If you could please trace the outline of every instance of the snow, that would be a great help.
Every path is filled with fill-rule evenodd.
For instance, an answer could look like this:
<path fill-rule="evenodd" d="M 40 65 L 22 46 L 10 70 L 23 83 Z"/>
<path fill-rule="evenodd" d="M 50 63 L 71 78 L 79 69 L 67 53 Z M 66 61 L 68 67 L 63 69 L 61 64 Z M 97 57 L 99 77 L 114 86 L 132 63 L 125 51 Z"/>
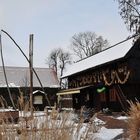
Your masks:
<path fill-rule="evenodd" d="M 19 87 L 21 86 L 14 84 L 16 83 L 9 83 L 8 86 L 11 87 Z M 3 85 L 5 84 L 0 84 L 0 87 L 7 87 L 6 83 L 5 85 Z"/>
<path fill-rule="evenodd" d="M 92 139 L 97 140 L 112 140 L 117 136 L 123 133 L 123 129 L 108 129 L 105 127 L 104 126 L 105 122 L 101 120 L 96 117 L 95 117 L 93 121 L 93 123 L 82 123 L 80 129 L 80 130 L 77 131 L 77 126 L 73 132 L 73 136 L 72 140 L 81 140 L 86 137 L 87 131 L 88 133 L 88 138 L 92 140 Z M 37 128 L 38 128 L 44 124 L 46 112 L 40 111 L 36 111 L 35 113 L 34 111 L 34 115 L 37 120 L 38 120 L 37 123 L 38 121 Z M 67 125 L 72 126 L 71 123 L 72 125 L 74 121 L 72 120 L 76 117 L 74 113 L 70 114 L 69 113 L 68 119 L 69 117 L 67 124 Z M 18 112 L 21 114 L 18 116 L 23 116 L 23 114 L 26 116 L 30 116 L 30 112 L 27 112 L 27 114 L 22 113 L 24 112 Z M 96 130 L 90 129 L 89 129 L 90 127 L 93 128 L 93 127 L 90 126 L 92 125 L 97 125 Z M 116 118 L 120 119 L 126 119 L 129 117 L 123 116 L 121 116 Z M 61 119 L 57 121 L 58 125 L 62 123 L 59 121 L 62 121 Z M 74 126 L 76 126 L 79 124 L 75 123 Z M 54 124 L 50 121 L 50 125 Z M 61 112 L 60 115 L 61 117 Z M 48 119 L 49 121 L 49 118 Z M 56 125 L 56 122 L 55 124 Z M 79 126 L 78 128 L 79 129 Z"/>
<path fill-rule="evenodd" d="M 118 135 L 122 133 L 123 133 L 123 129 L 108 129 L 104 127 L 102 127 L 99 132 L 94 134 L 94 138 L 96 138 L 96 140 L 111 140 L 117 136 Z"/>
<path fill-rule="evenodd" d="M 32 93 L 34 94 L 39 93 L 37 92 L 44 94 L 46 93 L 40 90 L 36 90 Z"/>
<path fill-rule="evenodd" d="M 93 121 L 96 125 L 96 126 L 100 126 L 98 127 L 97 128 L 96 133 L 94 132 L 89 132 L 90 138 L 94 139 L 93 138 L 95 139 L 93 140 L 111 140 L 115 138 L 117 136 L 123 133 L 123 129 L 108 129 L 103 126 L 105 123 L 105 122 L 101 120 L 96 117 L 95 118 Z M 81 140 L 81 137 L 85 138 L 84 137 L 86 136 L 84 136 L 88 130 L 89 124 L 87 123 L 83 123 L 81 129 L 80 129 L 77 137 L 74 133 L 73 140 Z M 36 111 L 34 115 L 37 117 L 38 115 L 39 122 L 42 123 L 42 122 L 44 119 L 43 120 L 43 115 L 45 115 L 44 112 L 40 111 L 37 112 Z M 126 119 L 129 117 L 123 116 L 119 116 L 121 117 L 117 117 L 117 119 Z M 73 114 L 71 114 L 72 116 L 69 115 L 69 119 L 70 117 L 72 121 L 76 116 Z"/>
<path fill-rule="evenodd" d="M 50 88 L 60 88 L 60 85 L 51 85 Z"/>
<path fill-rule="evenodd" d="M 29 87 L 29 68 L 27 67 L 18 67 L 6 66 L 5 68 L 8 81 L 9 87 L 25 87 L 25 86 Z M 40 80 L 44 88 L 45 87 L 51 87 L 56 88 L 60 87 L 58 79 L 56 76 L 56 74 L 53 69 L 47 68 L 34 68 L 34 69 Z M 0 87 L 6 87 L 5 79 L 3 71 L 3 69 L 0 65 Z M 39 82 L 37 77 L 34 73 L 33 78 L 34 76 L 33 81 L 34 88 L 35 87 L 40 87 L 40 82 Z"/>
<path fill-rule="evenodd" d="M 78 62 L 71 65 L 70 66 L 67 71 L 63 74 L 62 78 L 69 76 L 76 73 L 81 72 L 88 69 L 98 66 L 102 64 L 106 64 L 105 63 L 113 61 L 124 57 L 132 47 L 130 42 L 132 40 L 129 40 L 129 41 L 116 46 L 105 50 L 106 51 L 103 51 L 92 56 L 82 60 Z"/>
<path fill-rule="evenodd" d="M 93 120 L 96 125 L 104 125 L 105 123 L 105 122 L 101 120 L 96 117 L 95 118 L 94 120 Z"/>
<path fill-rule="evenodd" d="M 12 107 L 8 107 L 10 108 L 0 108 L 0 112 L 4 112 L 15 111 Z"/>
<path fill-rule="evenodd" d="M 115 119 L 122 120 L 127 120 L 129 118 L 126 116 L 120 116 Z"/>

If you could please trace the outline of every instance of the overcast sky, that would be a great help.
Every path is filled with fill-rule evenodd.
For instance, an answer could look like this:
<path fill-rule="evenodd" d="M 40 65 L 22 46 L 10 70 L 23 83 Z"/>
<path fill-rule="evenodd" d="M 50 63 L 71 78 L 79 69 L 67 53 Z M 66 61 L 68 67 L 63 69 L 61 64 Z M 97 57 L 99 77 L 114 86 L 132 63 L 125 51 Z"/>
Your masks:
<path fill-rule="evenodd" d="M 118 12 L 118 3 L 113 0 L 1 0 L 0 7 L 0 29 L 7 31 L 11 35 L 26 54 L 28 57 L 29 43 L 29 35 L 34 33 L 34 58 L 33 62 L 35 67 L 47 67 L 45 60 L 48 55 L 53 48 L 59 48 L 57 47 L 67 48 L 70 44 L 71 37 L 76 33 L 88 31 L 94 31 L 97 35 L 101 35 L 110 42 L 110 46 L 128 37 L 129 33 L 126 28 Z M 2 36 L 3 51 L 4 55 L 5 65 L 10 66 L 28 66 L 28 65 L 25 59 L 18 50 L 13 43 L 5 34 L 1 32 Z M 1 64 L 1 58 L 0 60 L 0 66 Z"/>

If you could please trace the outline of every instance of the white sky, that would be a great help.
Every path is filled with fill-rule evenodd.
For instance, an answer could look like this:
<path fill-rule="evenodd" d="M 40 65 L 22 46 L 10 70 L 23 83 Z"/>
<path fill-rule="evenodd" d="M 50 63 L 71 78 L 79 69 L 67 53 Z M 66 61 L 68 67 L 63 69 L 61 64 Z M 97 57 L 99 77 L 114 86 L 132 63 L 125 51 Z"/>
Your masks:
<path fill-rule="evenodd" d="M 92 31 L 98 34 L 103 36 L 104 38 L 109 40 L 110 44 L 112 45 L 128 37 L 129 34 L 118 12 L 118 3 L 113 0 L 21 0 L 23 1 L 17 0 L 1 0 L 0 9 L 0 28 L 8 32 L 15 40 L 18 44 L 25 52 L 28 57 L 29 39 L 29 34 L 34 34 L 34 63 L 33 61 L 35 67 L 47 67 L 45 60 L 48 55 L 52 49 L 57 47 L 68 48 L 70 44 L 71 37 L 76 33 L 88 31 Z M 10 39 L 2 32 L 3 51 L 4 55 L 5 65 L 12 66 L 28 66 L 28 65 L 25 59 L 18 50 Z M 1 59 L 0 64 L 1 66 Z"/>

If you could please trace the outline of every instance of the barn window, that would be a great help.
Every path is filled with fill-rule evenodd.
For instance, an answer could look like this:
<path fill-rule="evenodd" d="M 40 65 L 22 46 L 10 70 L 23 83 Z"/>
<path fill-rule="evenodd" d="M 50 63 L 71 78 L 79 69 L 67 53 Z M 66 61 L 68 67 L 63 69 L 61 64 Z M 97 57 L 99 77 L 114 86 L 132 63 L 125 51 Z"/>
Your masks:
<path fill-rule="evenodd" d="M 43 96 L 34 96 L 34 104 L 43 104 Z"/>

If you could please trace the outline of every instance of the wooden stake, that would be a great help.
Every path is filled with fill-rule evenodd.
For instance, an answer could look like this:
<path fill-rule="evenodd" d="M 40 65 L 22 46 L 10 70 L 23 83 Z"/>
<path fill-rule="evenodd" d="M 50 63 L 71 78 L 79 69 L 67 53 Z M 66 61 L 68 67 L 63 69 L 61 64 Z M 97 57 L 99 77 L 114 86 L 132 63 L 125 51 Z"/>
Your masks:
<path fill-rule="evenodd" d="M 32 93 L 33 95 L 33 34 L 31 34 L 29 40 L 29 62 L 30 76 L 30 105 L 31 117 L 33 117 L 33 98 Z"/>

